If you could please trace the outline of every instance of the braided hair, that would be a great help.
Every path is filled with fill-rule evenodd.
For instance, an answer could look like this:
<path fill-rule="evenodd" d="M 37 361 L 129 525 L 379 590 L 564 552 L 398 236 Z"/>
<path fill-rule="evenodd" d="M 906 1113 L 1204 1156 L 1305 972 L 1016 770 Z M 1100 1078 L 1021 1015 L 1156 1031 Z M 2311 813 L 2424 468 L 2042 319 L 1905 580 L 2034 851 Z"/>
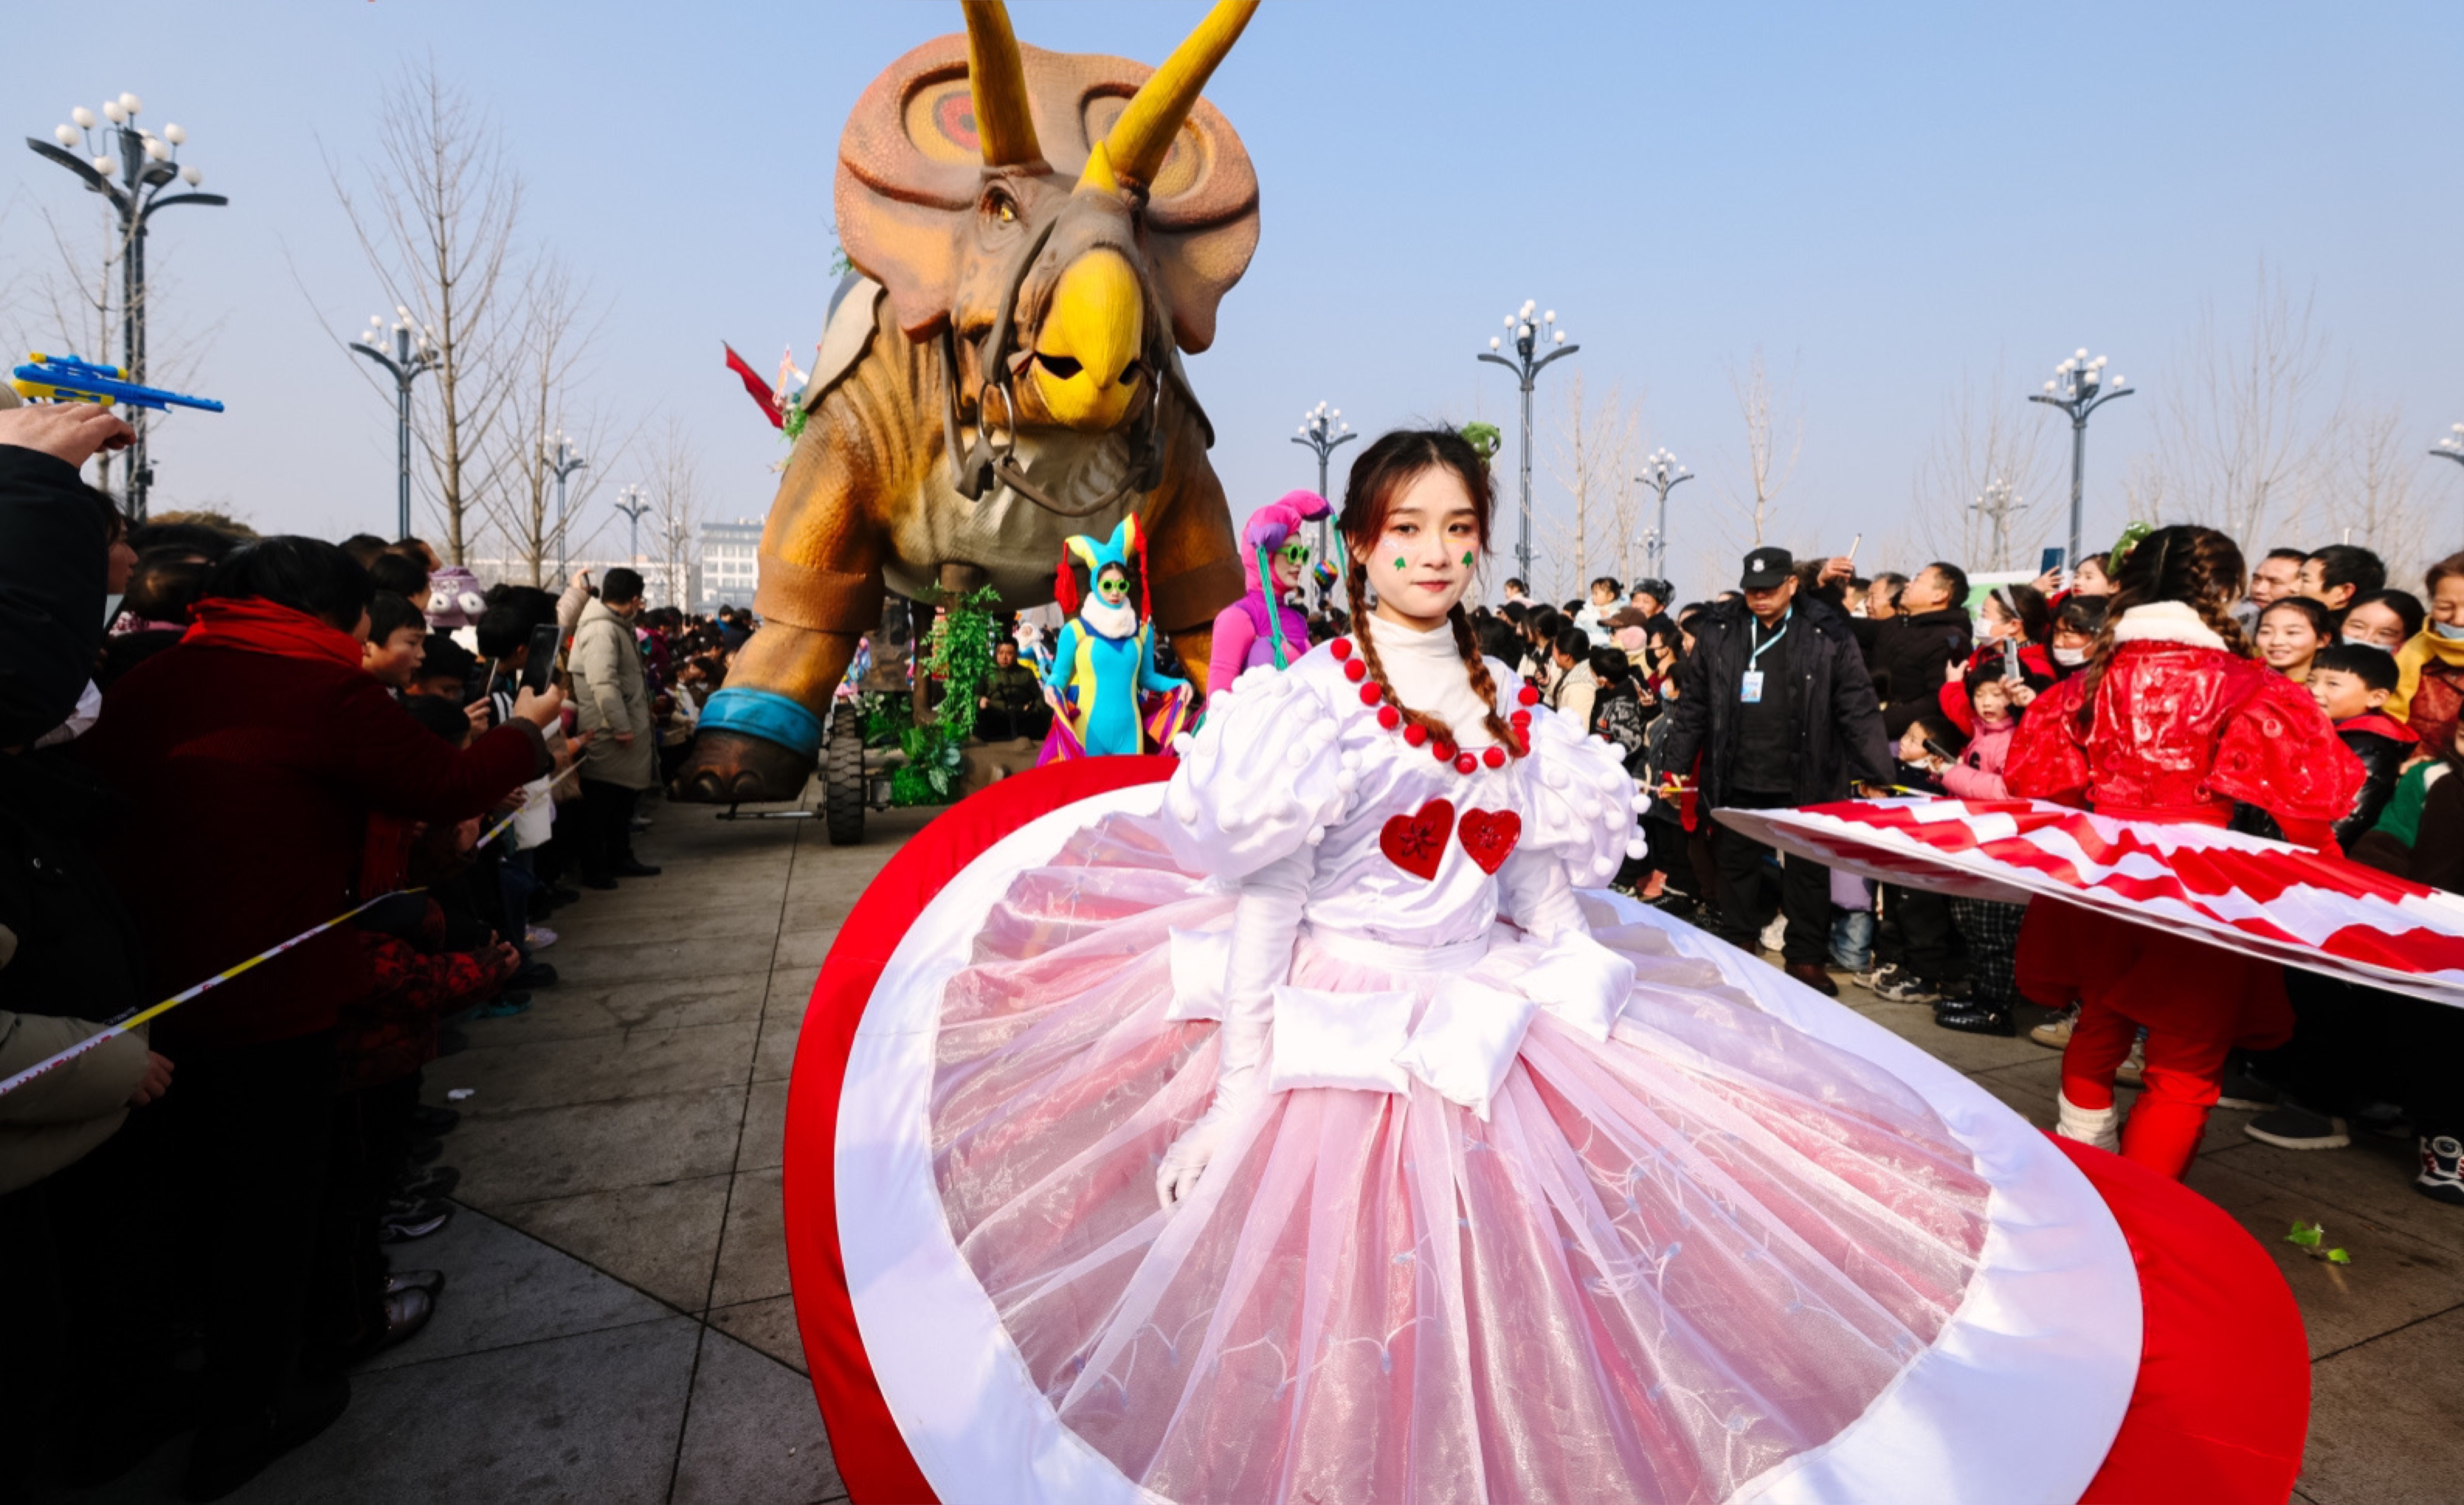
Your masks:
<path fill-rule="evenodd" d="M 1371 610 L 1366 561 L 1383 531 L 1395 500 L 1419 476 L 1440 467 L 1454 475 L 1473 505 L 1481 551 L 1486 551 L 1495 492 L 1486 463 L 1469 442 L 1450 429 L 1391 431 L 1368 446 L 1352 466 L 1338 523 L 1349 556 L 1346 581 L 1359 655 L 1370 676 L 1407 724 L 1419 726 L 1434 739 L 1452 740 L 1452 729 L 1435 716 L 1404 706 L 1390 681 L 1365 618 Z M 1448 622 L 1470 685 L 1486 706 L 1484 726 L 1496 744 L 1517 754 L 1525 745 L 1499 709 L 1497 692 L 1463 603 L 1459 600 L 1448 611 Z"/>
<path fill-rule="evenodd" d="M 2189 606 L 2235 656 L 2250 657 L 2254 652 L 2241 627 L 2227 609 L 2244 580 L 2243 555 L 2232 539 L 2217 530 L 2192 525 L 2173 525 L 2149 532 L 2133 546 L 2111 576 L 2116 590 L 2108 599 L 2103 623 L 2092 647 L 2078 715 L 2082 731 L 2092 725 L 2095 698 L 2115 649 L 2115 632 L 2132 607 L 2175 601 Z"/>

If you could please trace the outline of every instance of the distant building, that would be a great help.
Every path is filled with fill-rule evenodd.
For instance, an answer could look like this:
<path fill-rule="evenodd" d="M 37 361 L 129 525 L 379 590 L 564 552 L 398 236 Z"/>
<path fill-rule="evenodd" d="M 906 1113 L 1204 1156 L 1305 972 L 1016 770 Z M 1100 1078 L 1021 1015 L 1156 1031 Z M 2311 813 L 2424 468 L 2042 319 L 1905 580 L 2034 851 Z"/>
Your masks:
<path fill-rule="evenodd" d="M 700 535 L 701 563 L 699 609 L 708 613 L 722 605 L 752 607 L 758 577 L 758 551 L 763 525 L 759 520 L 740 519 L 733 522 L 704 522 Z"/>

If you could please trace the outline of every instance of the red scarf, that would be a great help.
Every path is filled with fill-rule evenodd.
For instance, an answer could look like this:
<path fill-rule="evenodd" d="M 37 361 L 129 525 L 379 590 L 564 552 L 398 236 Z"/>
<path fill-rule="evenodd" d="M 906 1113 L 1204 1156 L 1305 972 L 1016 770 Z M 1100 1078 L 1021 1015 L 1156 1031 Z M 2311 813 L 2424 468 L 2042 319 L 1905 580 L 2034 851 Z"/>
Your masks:
<path fill-rule="evenodd" d="M 363 648 L 357 638 L 310 614 L 260 598 L 213 597 L 198 601 L 192 609 L 193 621 L 180 641 L 185 646 L 214 646 L 317 661 L 328 661 L 358 670 L 363 663 Z"/>

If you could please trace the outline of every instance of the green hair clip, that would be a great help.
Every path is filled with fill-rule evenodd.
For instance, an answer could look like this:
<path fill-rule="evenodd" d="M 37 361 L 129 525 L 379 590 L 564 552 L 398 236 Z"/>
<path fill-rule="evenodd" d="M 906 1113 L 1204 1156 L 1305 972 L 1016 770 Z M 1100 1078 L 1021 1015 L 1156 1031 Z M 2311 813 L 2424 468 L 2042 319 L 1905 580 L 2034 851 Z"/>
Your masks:
<path fill-rule="evenodd" d="M 2132 521 L 2127 524 L 2106 557 L 2104 572 L 2107 579 L 2112 580 L 2118 576 L 2131 551 L 2154 530 L 2154 525 L 2144 521 Z"/>

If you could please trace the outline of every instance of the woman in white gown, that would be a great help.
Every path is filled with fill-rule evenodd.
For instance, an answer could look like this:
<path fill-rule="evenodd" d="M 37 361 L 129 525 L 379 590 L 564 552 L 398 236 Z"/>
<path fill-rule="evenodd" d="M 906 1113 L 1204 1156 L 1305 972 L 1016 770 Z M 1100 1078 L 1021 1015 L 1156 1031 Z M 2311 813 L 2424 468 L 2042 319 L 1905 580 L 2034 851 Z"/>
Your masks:
<path fill-rule="evenodd" d="M 922 905 L 850 1029 L 827 1190 L 863 1355 L 905 1447 L 941 1499 L 1300 1501 L 1900 1499 L 2078 1500 L 2115 1439 L 2140 1361 L 2141 1295 L 2128 1246 L 2088 1180 L 2006 1107 L 1887 1032 L 1713 942 L 1599 891 L 1634 839 L 1636 789 L 1613 749 L 1551 715 L 1507 669 L 1477 656 L 1461 604 L 1488 536 L 1489 478 L 1471 448 L 1446 432 L 1390 433 L 1360 456 L 1341 516 L 1357 631 L 1219 693 L 1169 781 L 1074 802 L 992 843 Z M 808 1348 L 825 1325 L 800 1273 Z"/>

